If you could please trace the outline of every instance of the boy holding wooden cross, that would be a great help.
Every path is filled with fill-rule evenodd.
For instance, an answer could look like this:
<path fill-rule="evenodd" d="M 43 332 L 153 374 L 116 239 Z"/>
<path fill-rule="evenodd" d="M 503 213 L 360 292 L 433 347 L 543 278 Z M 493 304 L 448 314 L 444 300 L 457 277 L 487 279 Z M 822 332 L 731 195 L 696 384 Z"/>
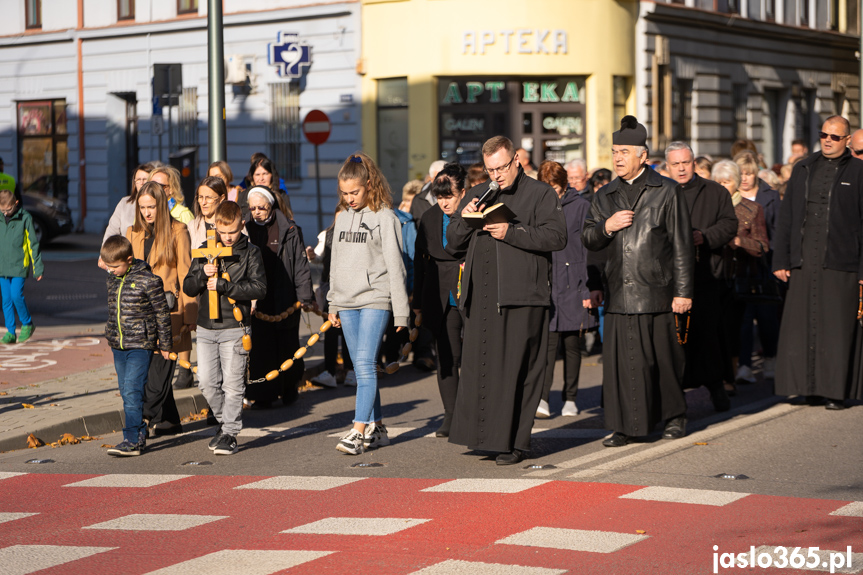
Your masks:
<path fill-rule="evenodd" d="M 215 215 L 215 226 L 219 244 L 212 237 L 193 252 L 193 261 L 183 284 L 183 292 L 192 298 L 208 291 L 210 305 L 199 305 L 197 338 L 199 386 L 220 426 L 208 446 L 217 455 L 231 455 L 237 451 L 237 435 L 242 428 L 242 409 L 249 350 L 244 347 L 244 336 L 250 335 L 250 320 L 251 300 L 264 298 L 267 289 L 263 264 L 259 249 L 250 243 L 244 234 L 241 208 L 234 202 L 226 201 L 219 205 Z"/>

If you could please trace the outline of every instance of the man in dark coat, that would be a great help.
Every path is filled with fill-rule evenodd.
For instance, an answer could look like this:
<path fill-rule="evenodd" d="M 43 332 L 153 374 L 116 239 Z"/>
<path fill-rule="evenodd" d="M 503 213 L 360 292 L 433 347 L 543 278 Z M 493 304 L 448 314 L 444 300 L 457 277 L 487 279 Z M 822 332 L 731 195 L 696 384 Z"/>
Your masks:
<path fill-rule="evenodd" d="M 729 192 L 716 182 L 702 178 L 694 172 L 694 155 L 690 146 L 684 142 L 672 142 L 666 149 L 665 155 L 667 166 L 672 178 L 680 185 L 687 203 L 692 227 L 693 244 L 695 248 L 695 294 L 691 315 L 690 332 L 686 346 L 686 367 L 684 373 L 684 388 L 696 388 L 703 385 L 707 388 L 716 411 L 727 411 L 731 407 L 723 382 L 723 374 L 732 382 L 730 359 L 722 353 L 722 316 L 730 297 L 721 269 L 723 248 L 737 235 L 738 222 Z"/>
<path fill-rule="evenodd" d="M 594 197 L 581 238 L 589 251 L 607 248 L 605 337 L 603 347 L 603 403 L 606 427 L 615 432 L 602 443 L 608 447 L 626 446 L 631 436 L 646 436 L 660 420 L 667 420 L 663 438 L 676 439 L 685 436 L 686 404 L 682 388 L 685 354 L 681 342 L 686 322 L 684 315 L 690 310 L 694 293 L 694 259 L 692 225 L 683 192 L 675 182 L 659 175 L 647 165 L 646 129 L 632 115 L 621 119 L 621 129 L 613 134 L 612 158 L 618 178 L 601 189 Z M 683 320 L 677 329 L 678 318 Z"/>
<path fill-rule="evenodd" d="M 798 162 L 793 169 L 780 210 L 774 245 L 773 267 L 775 276 L 789 285 L 780 332 L 775 383 L 776 394 L 806 396 L 808 404 L 815 405 L 826 399 L 826 409 L 839 410 L 844 408 L 844 400 L 863 396 L 854 366 L 858 365 L 861 333 L 856 318 L 858 303 L 858 287 L 863 281 L 863 162 L 853 157 L 846 146 L 851 132 L 848 120 L 833 115 L 824 122 L 820 135 L 821 150 Z"/>
<path fill-rule="evenodd" d="M 460 384 L 449 441 L 478 450 L 500 452 L 496 463 L 506 465 L 521 462 L 530 446 L 530 435 L 545 376 L 549 317 L 551 252 L 565 248 L 567 238 L 566 226 L 559 200 L 550 186 L 526 176 L 518 163 L 512 141 L 498 135 L 485 142 L 482 149 L 483 160 L 491 180 L 499 186 L 478 206 L 478 201 L 489 189 L 489 182 L 472 187 L 460 213 L 455 214 L 447 230 L 448 250 L 467 250 L 459 307 L 466 313 Z M 498 203 L 504 203 L 515 215 L 510 221 L 485 225 L 477 231 L 468 224 L 463 216 Z"/>

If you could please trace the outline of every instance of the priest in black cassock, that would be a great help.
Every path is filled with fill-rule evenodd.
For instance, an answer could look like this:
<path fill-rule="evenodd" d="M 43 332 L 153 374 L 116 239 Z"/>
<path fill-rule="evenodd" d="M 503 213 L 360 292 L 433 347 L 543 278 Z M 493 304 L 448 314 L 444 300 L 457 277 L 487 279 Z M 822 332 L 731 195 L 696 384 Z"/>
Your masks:
<path fill-rule="evenodd" d="M 502 135 L 487 140 L 482 148 L 483 160 L 491 180 L 472 188 L 463 203 L 461 212 L 452 217 L 446 232 L 448 250 L 467 250 L 458 305 L 465 315 L 461 373 L 449 441 L 476 450 L 498 452 L 497 465 L 509 465 L 522 461 L 530 447 L 530 437 L 535 413 L 541 397 L 545 375 L 549 320 L 551 252 L 563 249 L 567 241 L 567 229 L 560 202 L 552 187 L 526 176 L 517 159 L 513 143 Z M 513 212 L 514 218 L 507 222 L 488 224 L 477 230 L 469 226 L 462 216 L 502 202 Z M 498 191 L 489 191 L 491 181 L 499 185 Z"/>
<path fill-rule="evenodd" d="M 863 161 L 853 157 L 847 147 L 850 134 L 850 122 L 839 116 L 832 116 L 824 122 L 820 135 L 821 150 L 798 162 L 793 169 L 780 210 L 775 237 L 773 263 L 774 274 L 789 285 L 780 332 L 774 392 L 780 395 L 797 395 L 813 406 L 823 402 L 830 411 L 844 409 L 844 399 L 861 399 L 863 394 L 855 367 L 859 365 L 861 331 L 856 319 L 858 304 L 859 285 L 863 283 Z"/>
<path fill-rule="evenodd" d="M 687 143 L 678 141 L 670 143 L 665 152 L 666 164 L 672 178 L 681 186 L 689 211 L 696 256 L 694 272 L 694 300 L 691 312 L 690 335 L 685 346 L 686 362 L 684 377 L 684 389 L 707 387 L 716 411 L 721 412 L 730 410 L 730 401 L 723 382 L 734 382 L 731 355 L 723 341 L 723 314 L 729 313 L 732 303 L 732 294 L 724 275 L 723 264 L 724 247 L 737 236 L 738 222 L 729 192 L 717 182 L 700 177 L 694 170 L 694 153 Z"/>
<path fill-rule="evenodd" d="M 659 421 L 666 420 L 663 438 L 676 439 L 685 436 L 686 404 L 681 385 L 685 367 L 685 353 L 681 342 L 685 339 L 686 315 L 678 315 L 680 330 L 676 327 L 675 314 L 686 314 L 691 308 L 694 289 L 694 255 L 692 230 L 688 208 L 681 188 L 672 180 L 662 177 L 647 165 L 646 129 L 632 115 L 621 119 L 621 129 L 613 134 L 612 158 L 618 178 L 601 189 L 593 198 L 590 213 L 583 228 L 582 239 L 588 250 L 606 249 L 606 311 L 603 353 L 603 403 L 606 427 L 615 432 L 602 442 L 607 448 L 627 445 L 631 437 L 648 435 Z"/>

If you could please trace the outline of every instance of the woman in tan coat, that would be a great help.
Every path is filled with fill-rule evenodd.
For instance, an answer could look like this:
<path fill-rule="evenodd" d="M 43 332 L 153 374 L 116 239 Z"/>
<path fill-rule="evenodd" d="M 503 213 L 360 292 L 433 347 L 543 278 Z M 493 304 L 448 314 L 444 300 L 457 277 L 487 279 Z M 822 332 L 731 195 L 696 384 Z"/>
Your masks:
<path fill-rule="evenodd" d="M 153 273 L 162 279 L 171 312 L 172 330 L 174 341 L 172 352 L 191 351 L 191 331 L 196 329 L 197 301 L 184 295 L 181 285 L 189 269 L 191 261 L 191 246 L 187 226 L 171 217 L 168 199 L 160 184 L 150 181 L 139 190 L 135 224 L 127 229 L 126 236 L 131 242 L 135 258 L 145 261 L 150 265 Z M 171 386 L 176 362 L 155 355 L 150 366 L 144 400 L 144 418 L 157 436 L 179 433 L 182 429 Z"/>

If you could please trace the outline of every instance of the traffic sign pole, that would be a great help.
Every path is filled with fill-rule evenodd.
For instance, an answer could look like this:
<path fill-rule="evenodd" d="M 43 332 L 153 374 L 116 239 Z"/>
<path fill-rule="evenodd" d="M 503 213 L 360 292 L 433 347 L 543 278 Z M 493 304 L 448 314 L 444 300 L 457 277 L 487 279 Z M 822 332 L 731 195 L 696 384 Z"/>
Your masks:
<path fill-rule="evenodd" d="M 324 112 L 317 110 L 312 110 L 306 116 L 303 122 L 303 131 L 308 141 L 314 145 L 315 155 L 315 169 L 317 200 L 317 209 L 318 231 L 323 230 L 323 216 L 322 207 L 321 180 L 318 148 L 328 140 L 331 129 L 331 124 L 329 118 Z"/>

